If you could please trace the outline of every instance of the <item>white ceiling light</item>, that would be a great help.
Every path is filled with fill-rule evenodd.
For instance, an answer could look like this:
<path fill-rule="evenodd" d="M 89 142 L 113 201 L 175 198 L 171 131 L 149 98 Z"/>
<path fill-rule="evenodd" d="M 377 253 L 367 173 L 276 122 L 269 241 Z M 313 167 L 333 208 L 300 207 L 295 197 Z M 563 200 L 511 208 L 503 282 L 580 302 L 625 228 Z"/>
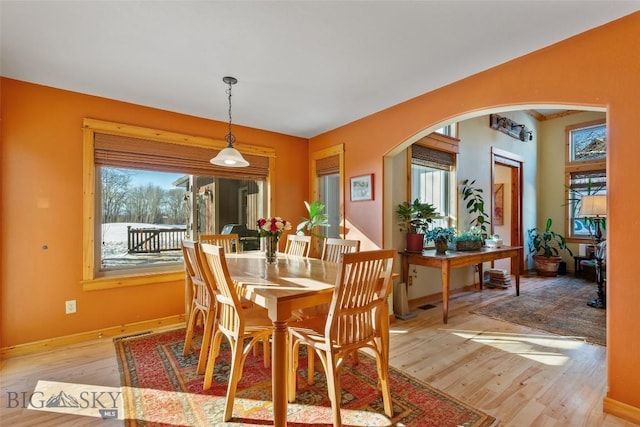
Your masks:
<path fill-rule="evenodd" d="M 228 93 L 229 113 L 228 133 L 225 138 L 227 142 L 227 147 L 221 150 L 215 157 L 210 160 L 211 163 L 215 165 L 227 167 L 245 167 L 249 166 L 249 162 L 243 158 L 240 152 L 232 146 L 236 139 L 231 130 L 232 122 L 232 114 L 231 99 L 232 85 L 237 84 L 237 79 L 233 77 L 227 76 L 223 78 L 223 82 L 228 83 L 227 95 Z"/>

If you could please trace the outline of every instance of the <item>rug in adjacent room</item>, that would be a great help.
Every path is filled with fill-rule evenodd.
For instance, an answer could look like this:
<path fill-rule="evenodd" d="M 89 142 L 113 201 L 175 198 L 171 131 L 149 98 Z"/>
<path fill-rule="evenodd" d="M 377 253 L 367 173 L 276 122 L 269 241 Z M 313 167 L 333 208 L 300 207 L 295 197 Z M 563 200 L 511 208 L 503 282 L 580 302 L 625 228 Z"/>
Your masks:
<path fill-rule="evenodd" d="M 472 313 L 484 315 L 496 319 L 505 321 L 604 346 L 606 345 L 606 310 L 591 307 L 586 304 L 596 297 L 596 287 L 594 283 L 567 276 L 559 276 L 555 278 L 533 277 L 527 279 L 527 286 L 521 287 L 519 296 L 511 295 L 473 310 Z"/>
<path fill-rule="evenodd" d="M 205 426 L 210 425 L 264 425 L 273 423 L 271 396 L 271 370 L 263 367 L 261 350 L 257 356 L 249 354 L 237 391 L 234 408 L 234 418 L 228 423 L 221 423 L 229 369 L 230 355 L 228 345 L 224 345 L 216 362 L 212 389 L 202 391 L 203 377 L 196 373 L 198 351 L 192 350 L 188 356 L 182 356 L 185 329 L 166 332 L 114 340 L 121 376 L 125 414 L 125 425 Z M 377 376 L 374 358 L 361 353 L 358 366 L 347 365 L 342 370 L 342 417 L 344 425 L 363 426 L 389 425 L 408 426 L 464 426 L 483 427 L 497 425 L 494 418 L 394 368 L 390 368 L 390 382 L 395 416 L 390 420 L 385 416 L 381 396 L 377 389 Z M 296 402 L 288 405 L 288 426 L 330 426 L 332 419 L 330 405 L 326 390 L 326 381 L 320 363 L 316 361 L 315 385 L 308 385 L 306 379 L 306 354 L 301 354 Z M 200 343 L 194 339 L 196 348 Z"/>

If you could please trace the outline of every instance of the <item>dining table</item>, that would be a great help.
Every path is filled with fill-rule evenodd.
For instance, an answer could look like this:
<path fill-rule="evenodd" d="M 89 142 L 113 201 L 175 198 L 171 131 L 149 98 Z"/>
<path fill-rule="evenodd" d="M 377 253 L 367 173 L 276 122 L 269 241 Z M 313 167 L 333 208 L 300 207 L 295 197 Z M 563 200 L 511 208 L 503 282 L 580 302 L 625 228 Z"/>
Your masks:
<path fill-rule="evenodd" d="M 296 309 L 330 303 L 337 276 L 341 265 L 312 258 L 293 257 L 278 252 L 275 264 L 266 263 L 264 251 L 246 252 L 225 254 L 226 261 L 230 277 L 236 282 L 239 295 L 266 309 L 273 324 L 272 347 L 272 391 L 274 426 L 286 426 L 287 412 L 287 349 L 288 323 Z"/>

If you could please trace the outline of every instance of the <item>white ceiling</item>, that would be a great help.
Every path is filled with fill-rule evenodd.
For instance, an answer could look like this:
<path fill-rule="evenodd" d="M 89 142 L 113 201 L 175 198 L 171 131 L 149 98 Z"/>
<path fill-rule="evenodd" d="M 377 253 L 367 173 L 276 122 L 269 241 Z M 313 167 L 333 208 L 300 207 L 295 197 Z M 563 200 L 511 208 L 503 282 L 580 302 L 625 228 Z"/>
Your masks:
<path fill-rule="evenodd" d="M 227 121 L 228 107 L 222 76 L 231 75 L 240 80 L 233 90 L 233 123 L 309 138 L 442 86 L 639 10 L 640 2 L 617 0 L 526 1 L 522 0 L 326 1 L 59 1 L 0 0 L 1 49 L 0 68 L 1 76 L 201 117 Z"/>

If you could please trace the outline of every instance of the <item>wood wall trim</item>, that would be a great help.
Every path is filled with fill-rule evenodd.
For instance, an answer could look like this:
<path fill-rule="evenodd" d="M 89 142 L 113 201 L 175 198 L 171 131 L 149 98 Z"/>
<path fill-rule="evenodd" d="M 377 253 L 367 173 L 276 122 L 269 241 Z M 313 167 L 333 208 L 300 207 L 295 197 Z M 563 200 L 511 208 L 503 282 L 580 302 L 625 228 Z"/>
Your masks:
<path fill-rule="evenodd" d="M 532 117 L 538 121 L 550 120 L 563 117 L 580 113 L 584 111 L 578 110 L 561 110 L 561 111 L 549 114 L 543 114 L 535 110 L 526 110 L 525 112 Z"/>
<path fill-rule="evenodd" d="M 216 139 L 207 137 L 190 135 L 148 128 L 104 121 L 88 118 L 83 119 L 83 129 L 88 130 L 131 137 L 163 142 L 173 144 L 219 149 L 225 148 L 228 143 L 224 140 Z M 269 157 L 275 157 L 275 149 L 267 147 L 256 146 L 238 141 L 234 148 L 244 154 L 251 154 Z"/>
<path fill-rule="evenodd" d="M 618 417 L 640 425 L 640 408 L 638 408 L 610 398 L 606 396 L 603 401 L 603 412 L 614 415 Z"/>
<path fill-rule="evenodd" d="M 0 359 L 4 359 L 42 352 L 69 345 L 101 339 L 111 339 L 118 336 L 149 330 L 155 328 L 182 324 L 186 321 L 184 314 L 170 316 L 141 322 L 122 325 L 69 335 L 22 344 L 13 346 L 0 348 Z"/>
<path fill-rule="evenodd" d="M 422 138 L 414 143 L 415 144 L 434 149 L 451 153 L 458 154 L 459 152 L 459 144 L 460 140 L 456 138 L 434 132 Z"/>
<path fill-rule="evenodd" d="M 511 152 L 498 148 L 492 146 L 491 151 L 493 155 L 502 157 L 506 159 L 507 160 L 512 160 L 520 163 L 524 163 L 525 160 L 524 157 L 518 154 Z"/>
<path fill-rule="evenodd" d="M 180 282 L 184 282 L 185 278 L 185 274 L 183 270 L 177 271 L 158 273 L 121 276 L 111 276 L 85 280 L 81 281 L 84 291 L 93 291 L 116 288 L 135 286 L 161 284 Z"/>

